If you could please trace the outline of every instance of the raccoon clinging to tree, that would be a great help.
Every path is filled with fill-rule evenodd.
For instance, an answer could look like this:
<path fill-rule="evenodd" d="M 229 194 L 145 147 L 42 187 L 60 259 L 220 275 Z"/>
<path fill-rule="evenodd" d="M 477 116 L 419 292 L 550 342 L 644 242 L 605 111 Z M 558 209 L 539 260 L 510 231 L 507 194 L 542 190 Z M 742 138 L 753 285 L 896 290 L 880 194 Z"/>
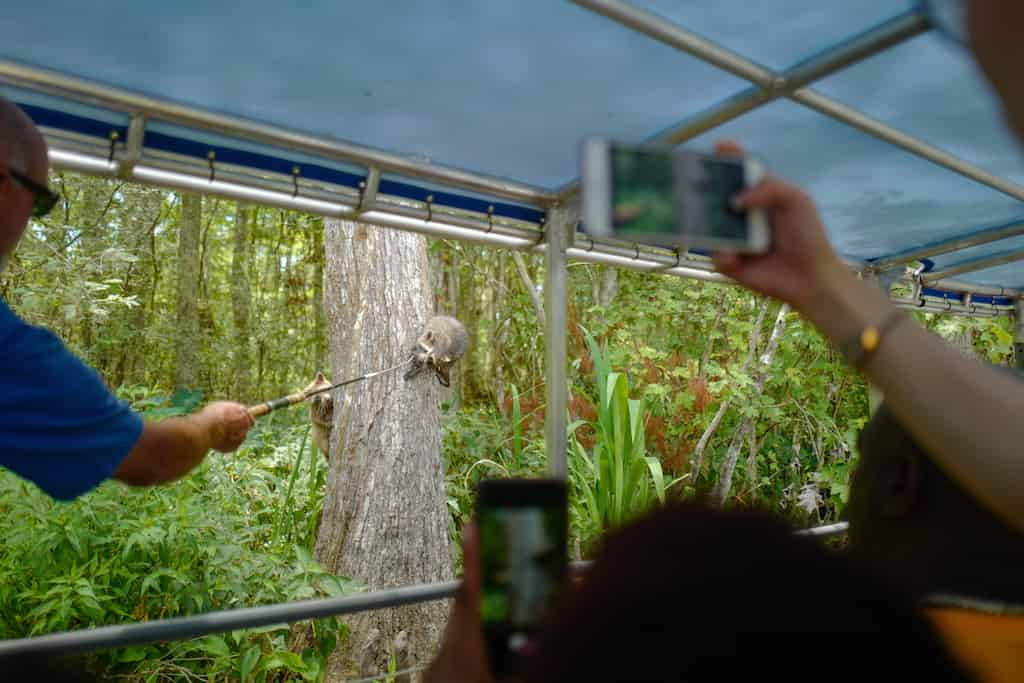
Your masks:
<path fill-rule="evenodd" d="M 329 459 L 329 445 L 333 416 L 333 398 L 330 392 L 324 392 L 308 398 L 313 441 L 324 457 Z M 327 388 L 331 385 L 322 372 L 318 372 L 312 382 L 305 388 L 304 392 Z"/>
<path fill-rule="evenodd" d="M 415 377 L 427 368 L 433 369 L 440 383 L 446 387 L 450 386 L 450 367 L 463 356 L 468 348 L 469 338 L 465 328 L 457 319 L 447 316 L 436 316 L 429 320 L 411 351 L 411 367 L 404 377 L 407 381 Z"/>

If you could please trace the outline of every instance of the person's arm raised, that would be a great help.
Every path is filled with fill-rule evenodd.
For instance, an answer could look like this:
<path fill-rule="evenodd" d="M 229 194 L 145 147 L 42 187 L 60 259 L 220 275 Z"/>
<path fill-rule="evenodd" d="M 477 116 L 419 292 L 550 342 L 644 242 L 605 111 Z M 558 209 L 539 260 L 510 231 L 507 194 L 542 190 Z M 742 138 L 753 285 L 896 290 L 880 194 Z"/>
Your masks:
<path fill-rule="evenodd" d="M 888 328 L 876 350 L 866 359 L 861 369 L 884 394 L 886 403 L 902 424 L 939 465 L 987 507 L 1017 529 L 1024 530 L 1024 404 L 1024 382 L 969 358 L 909 319 Z M 770 177 L 738 198 L 743 207 L 764 209 L 773 230 L 773 248 L 768 254 L 756 256 L 729 254 L 716 255 L 717 270 L 756 291 L 788 302 L 837 345 L 844 345 L 868 326 L 881 327 L 896 309 L 885 293 L 872 283 L 857 278 L 832 250 L 814 203 L 801 189 Z M 716 150 L 721 154 L 742 155 L 736 143 L 721 143 Z"/>
<path fill-rule="evenodd" d="M 199 412 L 192 415 L 155 422 L 147 422 L 137 443 L 115 472 L 113 478 L 124 483 L 137 486 L 147 486 L 170 482 L 182 477 L 203 461 L 209 451 L 232 452 L 240 446 L 254 422 L 244 405 L 228 402 L 217 402 L 209 405 Z"/>

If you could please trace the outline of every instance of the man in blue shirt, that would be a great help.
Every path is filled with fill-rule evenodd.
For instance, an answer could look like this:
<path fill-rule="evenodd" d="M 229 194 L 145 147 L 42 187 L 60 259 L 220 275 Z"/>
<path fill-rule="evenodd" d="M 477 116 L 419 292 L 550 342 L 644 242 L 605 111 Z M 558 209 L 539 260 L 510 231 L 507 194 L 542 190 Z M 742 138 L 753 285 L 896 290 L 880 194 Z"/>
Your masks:
<path fill-rule="evenodd" d="M 176 480 L 197 466 L 211 449 L 229 453 L 240 446 L 253 422 L 244 405 L 227 402 L 212 403 L 194 415 L 149 423 L 110 393 L 97 373 L 80 362 L 52 333 L 22 322 L 0 299 L 0 465 L 31 481 L 54 498 L 67 501 L 83 494 L 109 478 L 131 485 L 148 486 Z M 58 197 L 47 188 L 48 162 L 46 143 L 30 119 L 16 106 L 0 97 L 0 272 L 26 228 L 30 217 L 40 217 L 52 208 Z"/>

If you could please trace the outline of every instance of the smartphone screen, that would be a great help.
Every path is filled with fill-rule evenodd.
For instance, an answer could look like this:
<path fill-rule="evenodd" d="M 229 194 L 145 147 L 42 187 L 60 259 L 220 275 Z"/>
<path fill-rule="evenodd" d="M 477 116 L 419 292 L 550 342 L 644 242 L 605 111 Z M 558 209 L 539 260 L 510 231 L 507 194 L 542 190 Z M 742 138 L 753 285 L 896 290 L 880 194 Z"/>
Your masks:
<path fill-rule="evenodd" d="M 746 189 L 746 170 L 742 160 L 726 160 L 689 151 L 655 147 L 609 144 L 612 227 L 617 238 L 660 242 L 665 246 L 675 247 L 680 240 L 693 239 L 698 243 L 706 242 L 743 243 L 749 239 L 748 215 L 745 211 L 732 209 L 729 199 Z"/>
<path fill-rule="evenodd" d="M 486 480 L 480 483 L 477 517 L 479 527 L 482 589 L 481 614 L 492 670 L 499 676 L 514 672 L 530 653 L 539 624 L 565 580 L 567 567 L 567 496 L 565 483 L 559 480 Z"/>

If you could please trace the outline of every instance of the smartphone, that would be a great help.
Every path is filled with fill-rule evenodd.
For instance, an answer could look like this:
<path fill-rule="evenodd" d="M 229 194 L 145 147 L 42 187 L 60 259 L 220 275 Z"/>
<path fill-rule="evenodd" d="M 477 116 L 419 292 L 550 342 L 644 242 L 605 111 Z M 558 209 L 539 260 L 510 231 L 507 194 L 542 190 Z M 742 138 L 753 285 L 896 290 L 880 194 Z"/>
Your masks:
<path fill-rule="evenodd" d="M 481 618 L 492 673 L 498 680 L 520 672 L 535 645 L 539 625 L 566 580 L 568 560 L 567 543 L 568 525 L 567 488 L 564 481 L 556 479 L 484 479 L 478 485 L 477 512 L 480 544 L 481 582 Z"/>
<path fill-rule="evenodd" d="M 583 231 L 596 237 L 607 237 L 675 249 L 683 247 L 700 250 L 763 253 L 770 247 L 770 231 L 763 211 L 735 209 L 730 199 L 763 179 L 765 169 L 757 159 L 720 157 L 663 145 L 631 144 L 605 139 L 592 139 L 585 142 L 582 152 L 582 205 Z"/>

